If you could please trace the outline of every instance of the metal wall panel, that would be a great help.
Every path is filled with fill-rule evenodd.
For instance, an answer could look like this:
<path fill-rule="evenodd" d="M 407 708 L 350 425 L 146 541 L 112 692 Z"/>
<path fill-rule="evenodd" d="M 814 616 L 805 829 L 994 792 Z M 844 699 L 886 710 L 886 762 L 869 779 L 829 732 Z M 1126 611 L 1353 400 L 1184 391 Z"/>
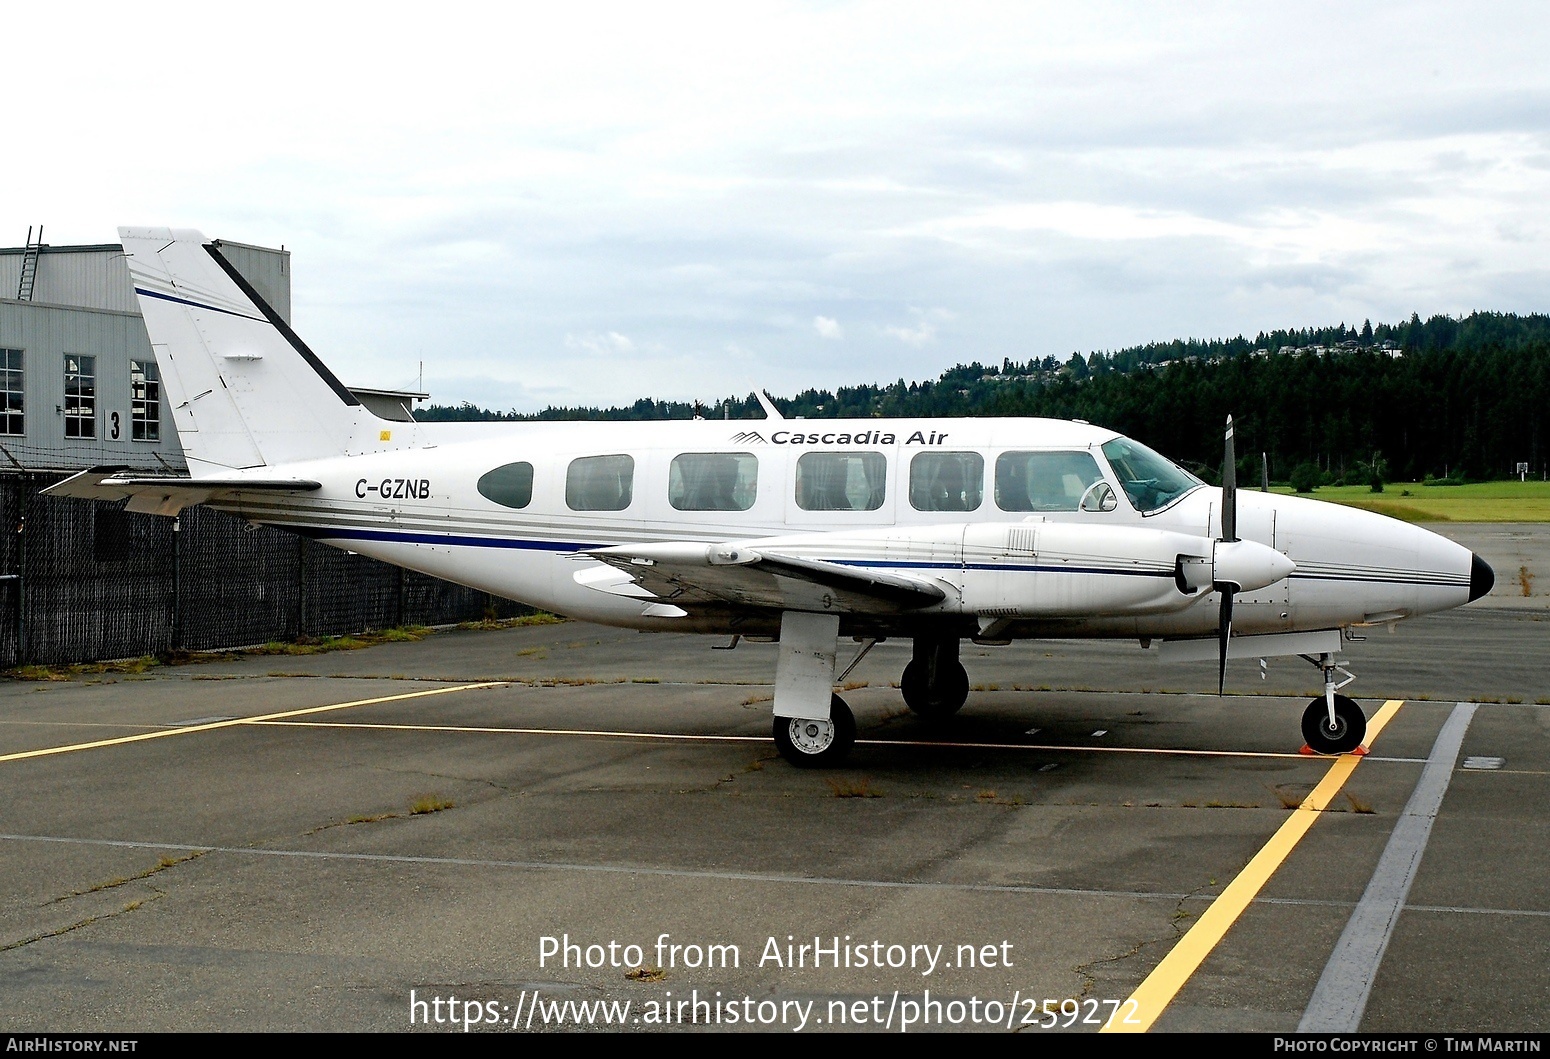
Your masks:
<path fill-rule="evenodd" d="M 68 308 L 10 300 L 0 302 L 0 347 L 23 350 L 23 383 L 26 436 L 0 436 L 0 471 L 33 470 L 80 470 L 95 466 L 120 464 L 143 470 L 184 470 L 186 466 L 172 426 L 170 411 L 164 396 L 161 409 L 162 437 L 157 442 L 130 441 L 130 359 L 153 359 L 142 318 L 136 313 Z M 80 354 L 96 356 L 96 439 L 66 438 L 63 412 L 65 355 Z M 116 413 L 119 439 L 110 437 Z"/>
<path fill-rule="evenodd" d="M 121 246 L 111 245 L 52 248 L 45 246 L 40 252 L 32 302 L 132 312 L 138 312 Z M 23 254 L 21 249 L 0 250 L 0 297 L 16 298 Z"/>
<path fill-rule="evenodd" d="M 102 465 L 125 465 L 138 470 L 184 472 L 186 466 L 164 395 L 160 419 L 162 437 L 154 442 L 132 440 L 130 361 L 153 358 L 121 246 L 46 248 L 41 252 L 33 301 L 14 300 L 23 254 L 22 249 L 0 249 L 0 347 L 23 350 L 25 436 L 0 435 L 0 474 L 21 471 L 74 471 Z M 290 255 L 286 251 L 218 241 L 221 251 L 287 322 L 290 317 Z M 96 438 L 65 438 L 64 361 L 70 353 L 96 357 Z"/>
<path fill-rule="evenodd" d="M 225 240 L 213 240 L 221 253 L 287 323 L 291 323 L 290 251 L 258 247 Z"/>
<path fill-rule="evenodd" d="M 44 247 L 40 253 L 32 302 L 56 305 L 139 313 L 139 306 L 133 290 L 123 250 L 117 243 L 92 246 Z M 287 322 L 291 322 L 290 252 L 229 241 L 214 240 L 222 253 Z M 0 299 L 15 299 L 20 279 L 24 248 L 0 248 Z"/>
<path fill-rule="evenodd" d="M 139 312 L 122 248 L 114 247 L 44 249 L 39 257 L 33 302 L 130 312 Z"/>

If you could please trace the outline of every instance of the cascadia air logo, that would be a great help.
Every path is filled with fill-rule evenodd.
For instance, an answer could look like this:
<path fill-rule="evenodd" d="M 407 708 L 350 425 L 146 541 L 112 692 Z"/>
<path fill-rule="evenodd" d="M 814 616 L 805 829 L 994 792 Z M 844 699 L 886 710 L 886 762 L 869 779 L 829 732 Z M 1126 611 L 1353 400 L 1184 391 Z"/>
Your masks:
<path fill-rule="evenodd" d="M 853 432 L 849 431 L 807 432 L 782 429 L 772 433 L 767 439 L 759 431 L 743 431 L 732 436 L 731 442 L 742 444 L 805 445 L 877 445 L 888 446 L 901 444 L 896 433 L 872 429 Z M 948 436 L 948 432 L 916 430 L 903 439 L 902 445 L 940 446 L 944 444 Z"/>

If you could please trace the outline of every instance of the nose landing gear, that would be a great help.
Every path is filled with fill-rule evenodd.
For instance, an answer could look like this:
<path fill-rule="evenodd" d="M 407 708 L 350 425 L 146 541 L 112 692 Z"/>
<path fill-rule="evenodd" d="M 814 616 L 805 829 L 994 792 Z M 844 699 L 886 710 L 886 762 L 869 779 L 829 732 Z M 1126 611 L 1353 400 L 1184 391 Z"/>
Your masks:
<path fill-rule="evenodd" d="M 1366 718 L 1359 705 L 1349 697 L 1337 694 L 1337 690 L 1349 684 L 1354 678 L 1349 672 L 1336 664 L 1331 653 L 1323 653 L 1316 662 L 1311 656 L 1301 656 L 1321 668 L 1324 676 L 1325 694 L 1311 700 L 1302 718 L 1301 729 L 1308 748 L 1319 754 L 1349 754 L 1361 746 L 1366 734 Z M 1335 674 L 1344 674 L 1346 679 L 1337 683 Z"/>

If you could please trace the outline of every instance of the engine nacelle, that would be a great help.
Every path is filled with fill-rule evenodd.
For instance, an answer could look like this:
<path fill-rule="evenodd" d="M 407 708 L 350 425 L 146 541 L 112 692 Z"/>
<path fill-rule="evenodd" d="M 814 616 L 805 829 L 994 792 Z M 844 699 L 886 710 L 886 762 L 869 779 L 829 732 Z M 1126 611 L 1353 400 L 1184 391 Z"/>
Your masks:
<path fill-rule="evenodd" d="M 1209 538 L 1153 528 L 1048 522 L 969 524 L 964 532 L 962 610 L 985 615 L 1013 617 L 1070 617 L 1136 615 L 1183 610 L 1202 598 L 1196 587 L 1180 583 L 1181 559 L 1200 557 L 1202 579 L 1208 588 L 1214 542 Z"/>

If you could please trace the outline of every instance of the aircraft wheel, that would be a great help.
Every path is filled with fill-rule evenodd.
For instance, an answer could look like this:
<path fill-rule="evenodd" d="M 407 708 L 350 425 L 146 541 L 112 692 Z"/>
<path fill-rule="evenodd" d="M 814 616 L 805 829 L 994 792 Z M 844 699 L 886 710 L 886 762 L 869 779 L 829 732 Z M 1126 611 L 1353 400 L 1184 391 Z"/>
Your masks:
<path fill-rule="evenodd" d="M 938 667 L 938 680 L 933 684 L 928 679 L 928 666 L 924 661 L 914 660 L 906 666 L 901 679 L 901 694 L 907 706 L 916 714 L 927 719 L 944 719 L 953 715 L 966 703 L 969 690 L 968 674 L 962 664 L 955 661 Z"/>
<path fill-rule="evenodd" d="M 1361 745 L 1366 733 L 1366 719 L 1362 710 L 1354 700 L 1338 694 L 1334 696 L 1336 725 L 1331 729 L 1325 697 L 1319 696 L 1311 701 L 1302 718 L 1302 733 L 1309 748 L 1320 754 L 1338 754 L 1349 753 Z"/>
<path fill-rule="evenodd" d="M 829 721 L 775 716 L 773 728 L 774 740 L 783 758 L 798 768 L 826 768 L 839 766 L 847 758 L 855 742 L 856 728 L 853 714 L 842 698 L 836 694 L 831 697 L 830 717 Z"/>

